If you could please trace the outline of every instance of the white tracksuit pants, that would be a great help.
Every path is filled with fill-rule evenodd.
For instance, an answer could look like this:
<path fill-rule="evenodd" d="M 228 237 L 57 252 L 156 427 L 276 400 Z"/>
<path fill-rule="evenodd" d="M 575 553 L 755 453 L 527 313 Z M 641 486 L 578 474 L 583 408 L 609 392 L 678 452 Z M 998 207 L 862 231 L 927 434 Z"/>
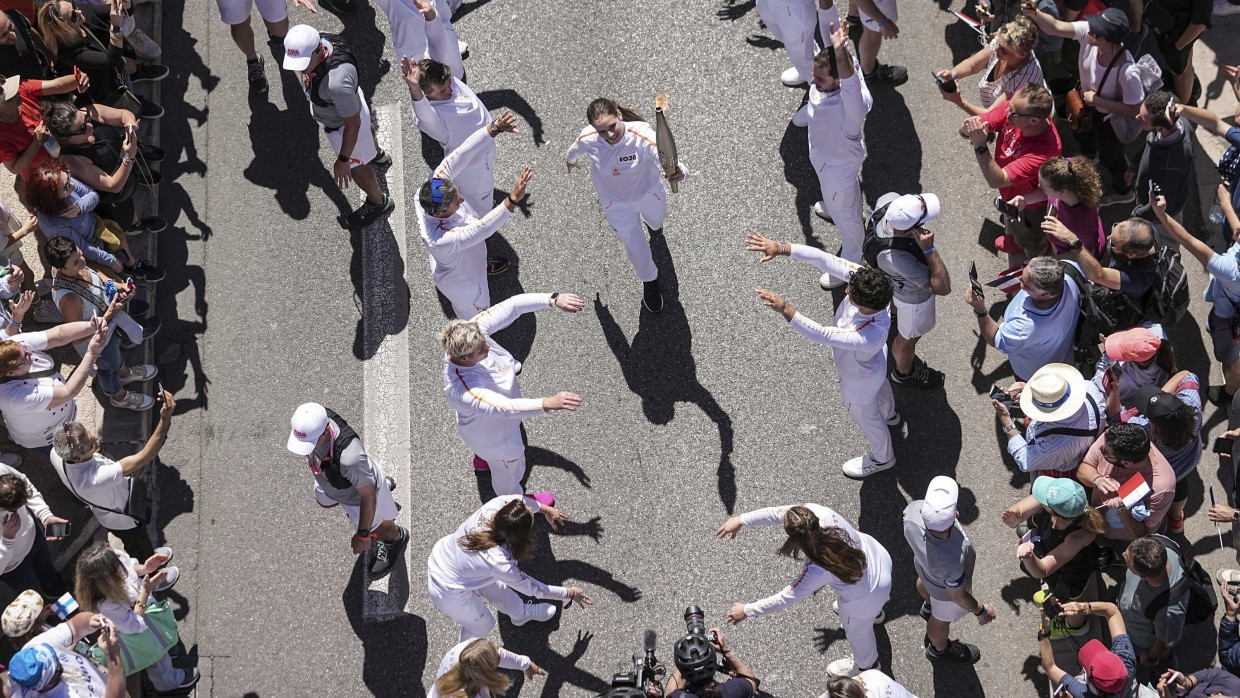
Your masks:
<path fill-rule="evenodd" d="M 450 66 L 453 76 L 464 79 L 464 68 L 457 44 L 457 35 L 451 23 L 447 4 L 440 2 L 435 5 L 438 16 L 434 22 L 439 24 L 428 31 L 426 20 L 410 0 L 375 0 L 388 18 L 391 31 L 390 38 L 394 51 L 393 65 L 399 70 L 401 56 L 408 56 L 414 61 L 429 57 Z M 442 45 L 431 46 L 433 40 Z M 434 29 L 439 32 L 428 36 Z"/>
<path fill-rule="evenodd" d="M 501 582 L 496 582 L 476 590 L 464 591 L 444 588 L 428 575 L 428 590 L 432 601 L 436 607 L 461 625 L 458 642 L 487 637 L 496 624 L 496 620 L 485 601 L 489 601 L 496 610 L 512 618 L 520 618 L 524 613 L 524 603 L 518 595 Z"/>
<path fill-rule="evenodd" d="M 837 177 L 826 176 L 824 170 L 828 166 L 825 159 L 819 156 L 811 149 L 810 154 L 811 163 L 818 175 L 823 205 L 831 216 L 840 235 L 842 251 L 839 256 L 851 262 L 861 263 L 863 257 L 864 227 L 863 200 L 859 182 L 855 176 L 842 181 Z"/>
<path fill-rule="evenodd" d="M 520 484 L 525 474 L 527 465 L 524 445 L 517 452 L 510 448 L 502 450 L 484 452 L 480 450 L 476 451 L 476 455 L 486 461 L 490 469 L 492 487 L 497 495 L 525 494 Z"/>
<path fill-rule="evenodd" d="M 875 665 L 879 658 L 874 627 L 874 621 L 890 597 L 891 585 L 891 560 L 884 548 L 881 556 L 870 556 L 867 560 L 867 566 L 873 566 L 880 574 L 880 585 L 862 599 L 850 602 L 839 602 L 838 609 L 842 628 L 849 643 L 855 663 L 858 667 L 867 668 Z"/>
<path fill-rule="evenodd" d="M 667 196 L 660 183 L 657 191 L 649 191 L 634 202 L 621 202 L 601 198 L 600 202 L 605 216 L 624 246 L 638 278 L 642 282 L 654 281 L 658 276 L 658 270 L 653 260 L 650 245 L 642 226 L 643 221 L 653 230 L 662 229 L 667 213 Z"/>
<path fill-rule="evenodd" d="M 885 373 L 878 376 L 882 379 L 862 381 L 849 377 L 841 377 L 841 396 L 853 420 L 865 435 L 870 445 L 870 454 L 873 460 L 880 463 L 889 461 L 894 455 L 890 432 L 886 420 L 895 415 L 894 397 Z"/>
<path fill-rule="evenodd" d="M 812 65 L 816 50 L 814 34 L 817 26 L 817 8 L 813 0 L 758 0 L 757 8 L 762 19 L 776 39 L 783 43 L 793 64 L 803 80 L 808 81 L 812 76 Z"/>

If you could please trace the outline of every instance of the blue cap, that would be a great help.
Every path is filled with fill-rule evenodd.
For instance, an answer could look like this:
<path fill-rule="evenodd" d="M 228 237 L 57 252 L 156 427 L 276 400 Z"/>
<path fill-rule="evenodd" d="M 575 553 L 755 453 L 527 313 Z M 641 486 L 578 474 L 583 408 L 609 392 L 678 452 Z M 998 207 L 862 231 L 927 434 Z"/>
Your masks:
<path fill-rule="evenodd" d="M 24 688 L 39 690 L 46 688 L 54 677 L 59 665 L 55 652 L 49 644 L 40 644 L 20 651 L 13 656 L 9 665 L 9 673 L 11 678 Z"/>

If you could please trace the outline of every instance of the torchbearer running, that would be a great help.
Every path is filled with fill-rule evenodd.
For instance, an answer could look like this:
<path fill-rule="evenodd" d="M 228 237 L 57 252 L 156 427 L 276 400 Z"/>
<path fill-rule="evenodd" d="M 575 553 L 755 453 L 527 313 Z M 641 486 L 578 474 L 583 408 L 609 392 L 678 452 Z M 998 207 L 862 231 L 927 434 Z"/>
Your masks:
<path fill-rule="evenodd" d="M 748 604 L 734 603 L 729 613 L 729 621 L 734 624 L 784 609 L 814 594 L 824 586 L 830 586 L 837 594 L 835 606 L 852 652 L 851 656 L 832 662 L 826 671 L 833 676 L 856 676 L 861 672 L 876 667 L 879 659 L 874 626 L 885 619 L 883 607 L 891 595 L 891 558 L 881 544 L 871 536 L 857 531 L 839 514 L 818 504 L 808 503 L 764 508 L 729 518 L 716 533 L 721 538 L 729 535 L 734 539 L 743 526 L 783 526 L 788 536 L 778 553 L 796 560 L 805 554 L 804 568 L 793 582 L 776 595 Z"/>
<path fill-rule="evenodd" d="M 531 533 L 535 514 L 540 512 L 553 528 L 568 517 L 553 507 L 521 495 L 506 495 L 492 499 L 471 515 L 455 532 L 439 539 L 428 558 L 427 579 L 429 594 L 434 605 L 461 625 L 459 641 L 487 637 L 496 622 L 484 599 L 518 626 L 531 621 L 548 621 L 556 615 L 556 605 L 522 600 L 514 591 L 540 599 L 559 599 L 589 605 L 594 603 L 580 588 L 547 585 L 521 572 L 517 561 L 528 557 L 533 552 L 535 541 Z"/>
<path fill-rule="evenodd" d="M 895 456 L 888 427 L 898 425 L 901 419 L 895 408 L 892 390 L 887 378 L 887 338 L 891 322 L 888 308 L 893 296 L 893 286 L 888 276 L 880 270 L 856 265 L 841 258 L 804 245 L 775 242 L 757 233 L 751 233 L 747 239 L 746 249 L 763 253 L 762 263 L 782 254 L 812 264 L 833 277 L 847 279 L 847 296 L 839 305 L 833 326 L 825 327 L 798 312 L 779 295 L 763 288 L 757 291 L 764 304 L 782 315 L 798 333 L 814 342 L 830 346 L 840 384 L 841 396 L 853 420 L 864 433 L 871 448 L 864 456 L 852 458 L 843 465 L 843 473 L 850 478 L 861 478 L 895 466 Z"/>
<path fill-rule="evenodd" d="M 482 212 L 474 208 L 474 203 L 465 199 L 455 179 L 494 152 L 493 139 L 503 132 L 516 132 L 515 117 L 506 110 L 499 119 L 476 130 L 458 147 L 447 155 L 427 182 L 420 187 L 416 205 L 421 239 L 428 249 L 432 274 L 437 288 L 451 303 L 455 315 L 460 319 L 470 318 L 490 306 L 485 240 L 501 228 L 516 209 L 517 204 L 524 196 L 533 171 L 527 166 L 519 176 L 511 192 L 501 205 Z"/>
<path fill-rule="evenodd" d="M 623 244 L 638 277 L 644 283 L 643 304 L 651 313 L 663 310 L 663 299 L 658 281 L 658 270 L 653 260 L 650 246 L 642 227 L 643 220 L 651 231 L 661 231 L 667 214 L 667 194 L 661 181 L 680 182 L 689 175 L 682 161 L 677 171 L 669 175 L 663 173 L 657 149 L 655 132 L 639 114 L 607 98 L 598 98 L 588 106 L 586 115 L 588 123 L 566 154 L 567 170 L 571 172 L 583 156 L 590 159 L 592 180 L 597 189 L 604 214 Z"/>
<path fill-rule="evenodd" d="M 522 366 L 490 336 L 508 326 L 524 313 L 555 307 L 569 313 L 576 313 L 585 307 L 585 300 L 573 294 L 531 293 L 512 297 L 468 320 L 450 320 L 440 335 L 444 356 L 443 390 L 446 398 L 457 414 L 457 425 L 464 442 L 474 451 L 474 470 L 490 470 L 493 490 L 500 495 L 524 493 L 521 483 L 526 471 L 526 456 L 520 428 L 523 419 L 556 410 L 575 411 L 583 402 L 577 394 L 561 392 L 546 398 L 523 398 L 516 378 Z M 538 493 L 533 496 L 546 503 L 554 503 L 554 497 L 548 493 Z"/>
<path fill-rule="evenodd" d="M 857 264 L 862 260 L 865 231 L 859 178 L 865 156 L 863 137 L 864 122 L 873 102 L 858 65 L 848 49 L 847 29 L 840 24 L 838 12 L 831 0 L 823 0 L 819 13 L 824 41 L 831 47 L 814 58 L 812 79 L 806 111 L 810 160 L 819 180 L 822 199 L 813 207 L 816 214 L 833 222 L 839 231 L 842 258 Z M 844 280 L 824 275 L 820 282 L 826 289 L 843 285 Z"/>

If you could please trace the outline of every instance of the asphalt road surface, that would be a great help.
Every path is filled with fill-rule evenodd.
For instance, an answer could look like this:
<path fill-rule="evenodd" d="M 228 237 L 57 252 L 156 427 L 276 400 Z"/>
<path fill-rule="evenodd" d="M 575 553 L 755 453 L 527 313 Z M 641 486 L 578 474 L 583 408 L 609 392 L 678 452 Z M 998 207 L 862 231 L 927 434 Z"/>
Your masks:
<path fill-rule="evenodd" d="M 697 603 L 721 627 L 729 604 L 772 594 L 794 577 L 797 564 L 775 556 L 779 532 L 757 528 L 725 543 L 713 533 L 731 512 L 808 500 L 833 507 L 889 548 L 895 587 L 879 637 L 883 668 L 922 697 L 1047 695 L 1036 659 L 1034 585 L 1020 573 L 1000 511 L 1028 491 L 1028 480 L 1003 455 L 986 391 L 1012 374 L 999 353 L 980 347 L 974 319 L 961 297 L 970 260 L 988 275 L 1006 267 L 991 244 L 1000 228 L 970 148 L 955 133 L 964 113 L 939 98 L 929 74 L 978 47 L 941 2 L 903 2 L 900 39 L 884 46 L 882 59 L 907 65 L 912 79 L 900 89 L 875 88 L 863 178 L 868 202 L 888 191 L 938 193 L 944 213 L 932 227 L 957 289 L 939 304 L 939 327 L 921 343 L 921 355 L 948 375 L 945 391 L 895 390 L 906 423 L 894 431 L 898 467 L 859 483 L 844 478 L 839 465 L 867 448 L 842 406 L 829 352 L 802 339 L 755 298 L 759 286 L 776 290 L 813 318 L 829 320 L 833 298 L 817 288 L 817 270 L 783 259 L 759 266 L 742 242 L 747 230 L 836 250 L 837 232 L 809 212 L 819 189 L 808 163 L 805 131 L 788 124 L 803 95 L 777 81 L 789 61 L 760 24 L 752 1 L 474 0 L 458 13 L 457 28 L 470 45 L 468 81 L 490 108 L 516 111 L 521 133 L 501 137 L 496 183 L 505 192 L 525 164 L 535 167 L 530 203 L 490 245 L 518 261 L 514 270 L 491 281 L 494 301 L 522 291 L 574 291 L 590 301 L 575 317 L 552 311 L 524 318 L 496 338 L 524 362 L 523 391 L 532 397 L 569 389 L 585 397 L 583 409 L 528 420 L 530 490 L 551 490 L 576 521 L 559 535 L 540 534 L 539 553 L 522 568 L 545 582 L 580 584 L 597 604 L 517 629 L 501 619 L 497 638 L 545 668 L 550 676 L 516 684 L 508 695 L 587 696 L 605 691 L 612 672 L 625 669 L 647 626 L 659 632 L 658 656 L 669 664 L 685 606 Z M 165 5 L 163 47 L 174 73 L 165 83 L 163 214 L 176 222 L 160 240 L 163 381 L 181 404 L 161 470 L 160 515 L 185 577 L 178 586 L 184 637 L 205 676 L 199 690 L 217 696 L 422 696 L 458 629 L 425 596 L 425 560 L 433 543 L 480 506 L 487 480 L 477 480 L 442 393 L 436 334 L 445 322 L 414 222 L 411 195 L 440 155 L 415 130 L 382 13 L 370 5 L 345 20 L 297 8 L 292 19 L 343 33 L 360 56 L 362 83 L 398 163 L 384 177 L 399 206 L 389 222 L 351 235 L 336 220 L 360 195 L 335 189 L 326 166 L 332 158 L 297 84 L 268 57 L 269 98 L 248 98 L 243 61 L 210 2 Z M 593 98 L 606 94 L 652 117 L 654 95 L 671 95 L 670 120 L 692 177 L 671 197 L 665 242 L 653 246 L 667 292 L 663 314 L 640 312 L 641 286 L 603 216 L 587 174 L 564 172 L 563 155 Z M 339 511 L 316 507 L 305 462 L 284 449 L 292 409 L 308 399 L 323 402 L 349 418 L 400 485 L 396 495 L 413 538 L 404 563 L 385 581 L 369 586 L 348 544 L 352 530 Z M 962 521 L 979 550 L 974 595 L 999 609 L 995 623 L 958 622 L 952 635 L 983 647 L 977 666 L 933 668 L 923 655 L 911 556 L 901 534 L 900 512 L 939 473 L 960 480 Z M 849 652 L 827 590 L 788 611 L 727 630 L 730 645 L 753 667 L 771 697 L 816 696 L 824 690 L 826 663 Z M 1210 571 L 1228 562 L 1194 492 L 1187 535 Z M 1194 319 L 1176 328 L 1182 364 L 1217 378 Z M 1189 669 L 1211 661 L 1212 628 L 1194 627 Z M 1227 416 L 1208 406 L 1207 421 L 1216 434 Z M 1217 483 L 1216 460 L 1207 454 L 1201 474 Z M 1205 275 L 1191 263 L 1195 299 Z"/>

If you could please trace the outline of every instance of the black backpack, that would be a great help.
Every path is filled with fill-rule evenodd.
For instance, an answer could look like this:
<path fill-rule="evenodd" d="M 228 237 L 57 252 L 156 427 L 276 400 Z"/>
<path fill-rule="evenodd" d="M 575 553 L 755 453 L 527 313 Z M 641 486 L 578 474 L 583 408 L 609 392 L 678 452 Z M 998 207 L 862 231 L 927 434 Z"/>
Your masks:
<path fill-rule="evenodd" d="M 1117 330 L 1120 322 L 1116 315 L 1111 290 L 1089 282 L 1075 265 L 1061 261 L 1065 276 L 1071 278 L 1080 291 L 1078 302 L 1079 313 L 1073 339 L 1073 364 L 1087 380 L 1092 378 L 1096 370 L 1096 365 L 1101 355 L 1099 335 L 1108 335 Z"/>
<path fill-rule="evenodd" d="M 311 79 L 308 88 L 309 97 L 312 102 L 321 107 L 333 106 L 332 102 L 321 98 L 318 87 L 332 69 L 341 64 L 348 64 L 357 66 L 357 61 L 350 48 L 343 40 L 341 35 L 329 33 L 321 33 L 320 38 L 329 42 L 332 46 L 332 51 L 317 69 Z"/>
<path fill-rule="evenodd" d="M 878 257 L 881 252 L 890 249 L 900 250 L 911 255 L 923 266 L 929 266 L 924 252 L 914 239 L 900 236 L 882 237 L 877 235 L 877 224 L 884 219 L 889 203 L 874 211 L 866 218 L 863 245 L 863 256 L 868 265 L 879 270 Z"/>
<path fill-rule="evenodd" d="M 1144 611 L 1145 617 L 1152 620 L 1157 612 L 1168 605 L 1172 591 L 1179 592 L 1183 585 L 1187 585 L 1188 602 L 1185 614 L 1185 624 L 1194 624 L 1208 621 L 1212 623 L 1218 606 L 1218 601 L 1211 577 L 1190 554 L 1182 550 L 1174 540 L 1162 534 L 1152 534 L 1151 537 L 1159 541 L 1169 550 L 1176 552 L 1179 556 L 1184 575 L 1179 582 L 1155 596 Z"/>
<path fill-rule="evenodd" d="M 333 442 L 333 454 L 335 458 L 331 460 L 325 460 L 321 462 L 321 468 L 324 475 L 332 486 L 340 490 L 352 489 L 354 485 L 340 471 L 338 460 L 340 456 L 353 440 L 360 438 L 356 431 L 347 424 L 339 415 L 329 408 L 325 408 L 328 417 L 338 425 L 339 431 Z"/>
<path fill-rule="evenodd" d="M 1157 280 L 1151 289 L 1145 302 L 1144 315 L 1147 320 L 1169 327 L 1177 323 L 1187 311 L 1190 298 L 1188 286 L 1188 276 L 1182 264 L 1180 254 L 1169 247 L 1163 246 L 1158 249 L 1156 256 Z"/>

